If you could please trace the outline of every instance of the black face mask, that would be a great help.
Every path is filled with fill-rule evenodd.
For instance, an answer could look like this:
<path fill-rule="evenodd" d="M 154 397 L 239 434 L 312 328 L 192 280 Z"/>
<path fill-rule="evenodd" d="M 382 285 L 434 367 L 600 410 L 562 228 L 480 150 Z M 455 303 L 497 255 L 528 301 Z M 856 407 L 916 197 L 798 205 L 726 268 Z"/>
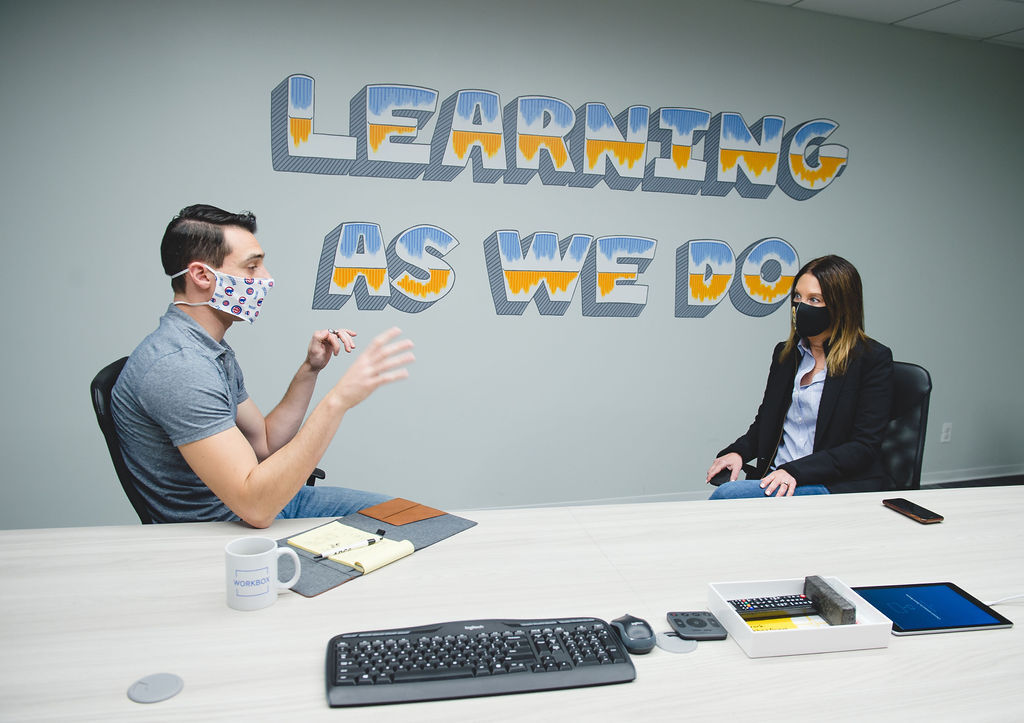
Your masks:
<path fill-rule="evenodd" d="M 793 310 L 796 330 L 798 335 L 803 338 L 816 336 L 827 330 L 831 324 L 831 316 L 828 308 L 812 306 L 799 302 L 793 302 Z"/>

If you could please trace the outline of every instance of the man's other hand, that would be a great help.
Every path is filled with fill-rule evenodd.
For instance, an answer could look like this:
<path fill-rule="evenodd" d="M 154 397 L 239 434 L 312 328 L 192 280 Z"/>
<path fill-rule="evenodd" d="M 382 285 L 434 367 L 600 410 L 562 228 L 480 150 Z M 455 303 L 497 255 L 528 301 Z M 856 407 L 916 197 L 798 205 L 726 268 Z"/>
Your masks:
<path fill-rule="evenodd" d="M 401 333 L 400 329 L 394 327 L 375 337 L 368 347 L 359 355 L 334 388 L 346 409 L 356 406 L 380 386 L 408 377 L 409 373 L 406 366 L 416 359 L 410 350 L 414 343 L 408 339 L 394 341 Z"/>

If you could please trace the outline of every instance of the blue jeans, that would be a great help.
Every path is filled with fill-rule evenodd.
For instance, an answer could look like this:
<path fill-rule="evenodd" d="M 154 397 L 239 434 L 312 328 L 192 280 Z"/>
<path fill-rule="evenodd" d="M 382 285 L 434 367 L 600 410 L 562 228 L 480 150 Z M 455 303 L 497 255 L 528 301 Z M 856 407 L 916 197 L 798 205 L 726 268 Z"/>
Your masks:
<path fill-rule="evenodd" d="M 379 493 L 326 485 L 320 486 L 304 486 L 276 517 L 280 519 L 324 517 L 342 517 L 393 498 Z"/>
<path fill-rule="evenodd" d="M 760 487 L 761 479 L 747 479 L 727 482 L 716 488 L 709 499 L 721 499 L 754 498 L 765 497 L 765 490 Z M 794 495 L 813 495 L 830 494 L 828 488 L 823 485 L 797 485 Z"/>

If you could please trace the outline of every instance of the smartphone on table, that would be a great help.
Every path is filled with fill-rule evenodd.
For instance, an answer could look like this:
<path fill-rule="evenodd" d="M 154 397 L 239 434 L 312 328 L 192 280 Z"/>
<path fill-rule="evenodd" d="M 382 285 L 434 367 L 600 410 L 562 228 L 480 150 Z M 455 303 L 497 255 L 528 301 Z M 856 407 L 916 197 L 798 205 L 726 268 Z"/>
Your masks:
<path fill-rule="evenodd" d="M 942 522 L 944 518 L 940 515 L 912 502 L 903 498 L 890 498 L 881 500 L 883 505 L 922 524 L 932 524 Z"/>

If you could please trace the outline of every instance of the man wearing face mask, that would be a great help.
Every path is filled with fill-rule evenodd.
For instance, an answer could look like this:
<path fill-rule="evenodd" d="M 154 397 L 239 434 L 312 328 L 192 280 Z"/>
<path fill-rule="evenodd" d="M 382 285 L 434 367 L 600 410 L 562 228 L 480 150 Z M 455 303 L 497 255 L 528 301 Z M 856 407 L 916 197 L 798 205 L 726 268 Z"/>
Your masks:
<path fill-rule="evenodd" d="M 319 373 L 343 349 L 352 352 L 354 331 L 328 329 L 315 332 L 300 366 L 280 403 L 264 417 L 248 394 L 234 353 L 223 336 L 237 321 L 257 322 L 274 282 L 264 265 L 264 252 L 255 237 L 256 221 L 251 213 L 233 214 L 212 206 L 196 205 L 183 209 L 168 225 L 161 244 L 162 266 L 171 280 L 174 297 L 159 325 L 132 353 L 112 391 L 112 411 L 126 464 L 139 481 L 140 491 L 157 522 L 242 520 L 256 527 L 267 527 L 277 517 L 341 516 L 389 499 L 383 494 L 323 485 L 309 488 L 305 483 L 327 449 L 345 414 L 380 386 L 409 376 L 405 365 L 413 361 L 411 340 L 396 340 L 401 331 L 393 328 L 374 339 L 314 408 L 303 424 Z"/>
<path fill-rule="evenodd" d="M 846 260 L 835 255 L 815 258 L 798 271 L 791 296 L 791 330 L 788 340 L 776 345 L 763 398 L 755 419 L 746 433 L 719 453 L 706 474 L 709 482 L 720 473 L 729 477 L 710 497 L 714 499 L 743 497 L 784 496 L 880 490 L 887 484 L 880 457 L 881 438 L 888 421 L 892 395 L 892 350 L 865 335 L 862 286 L 858 271 Z M 747 460 L 756 460 L 754 470 L 744 481 L 737 478 Z"/>

